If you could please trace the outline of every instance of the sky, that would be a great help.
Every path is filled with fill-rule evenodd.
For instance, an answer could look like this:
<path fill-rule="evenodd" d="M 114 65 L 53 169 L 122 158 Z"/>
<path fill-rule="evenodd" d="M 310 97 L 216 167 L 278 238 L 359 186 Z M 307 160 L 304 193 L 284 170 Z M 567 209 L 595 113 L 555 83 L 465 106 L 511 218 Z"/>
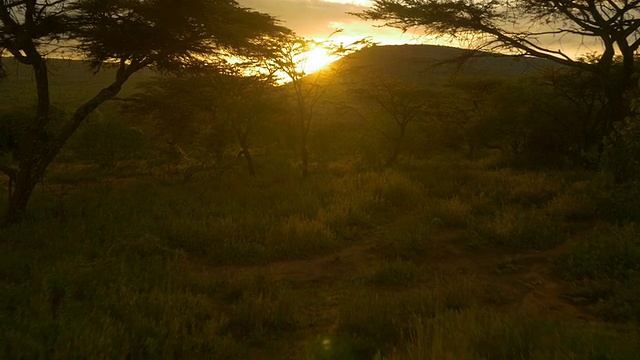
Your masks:
<path fill-rule="evenodd" d="M 317 40 L 324 40 L 333 32 L 338 29 L 343 29 L 341 33 L 331 39 L 335 41 L 349 43 L 367 37 L 379 44 L 433 44 L 463 47 L 459 44 L 449 42 L 445 39 L 422 36 L 419 30 L 412 31 L 403 34 L 400 30 L 387 27 L 376 27 L 374 22 L 361 20 L 357 17 L 348 13 L 358 13 L 368 8 L 374 2 L 370 0 L 238 0 L 241 5 L 270 14 L 281 20 L 283 25 L 293 30 L 300 36 Z M 596 43 L 590 44 L 582 42 L 580 38 L 563 37 L 559 39 L 552 38 L 548 39 L 547 45 L 564 51 L 573 58 L 589 52 L 600 50 Z"/>
<path fill-rule="evenodd" d="M 293 30 L 300 36 L 317 40 L 325 39 L 338 28 L 341 32 L 331 39 L 348 43 L 370 36 L 374 42 L 381 44 L 430 43 L 436 43 L 425 38 L 418 33 L 403 33 L 399 30 L 386 27 L 376 27 L 374 22 L 364 21 L 353 15 L 347 13 L 358 13 L 366 9 L 373 2 L 368 0 L 238 0 L 241 5 L 270 14 L 281 20 L 283 25 Z"/>

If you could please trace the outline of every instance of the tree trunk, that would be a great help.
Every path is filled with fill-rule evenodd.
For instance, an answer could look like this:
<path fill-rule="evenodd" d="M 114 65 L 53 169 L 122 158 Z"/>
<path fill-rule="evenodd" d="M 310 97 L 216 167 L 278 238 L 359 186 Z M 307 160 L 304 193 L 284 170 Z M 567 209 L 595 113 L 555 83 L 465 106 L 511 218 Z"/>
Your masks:
<path fill-rule="evenodd" d="M 300 142 L 300 154 L 302 165 L 302 177 L 304 178 L 308 177 L 309 155 L 307 147 L 308 132 L 304 122 L 301 122 L 300 127 L 301 127 Z"/>
<path fill-rule="evenodd" d="M 45 60 L 32 48 L 28 53 L 30 64 L 33 69 L 36 82 L 37 100 L 35 119 L 30 123 L 20 141 L 18 149 L 18 167 L 15 171 L 14 181 L 15 189 L 12 194 L 10 189 L 9 205 L 2 221 L 4 225 L 16 223 L 24 217 L 29 199 L 37 182 L 41 180 L 48 163 L 42 157 L 44 151 L 48 145 L 48 136 L 44 129 L 50 119 L 50 107 L 48 69 Z"/>
<path fill-rule="evenodd" d="M 404 137 L 405 137 L 406 129 L 408 122 L 404 123 L 400 123 L 400 133 L 392 149 L 392 151 L 385 164 L 385 168 L 391 167 L 397 160 L 399 156 L 401 149 Z"/>
<path fill-rule="evenodd" d="M 237 137 L 241 147 L 241 155 L 245 157 L 247 164 L 247 168 L 251 176 L 255 178 L 256 174 L 255 169 L 251 153 L 250 153 L 248 145 L 248 131 L 244 132 L 237 128 L 235 129 Z"/>
<path fill-rule="evenodd" d="M 307 178 L 309 176 L 308 175 L 309 155 L 305 145 L 303 145 L 301 149 L 302 165 L 302 174 L 303 178 Z"/>
<path fill-rule="evenodd" d="M 18 173 L 15 182 L 15 186 L 12 192 L 10 187 L 9 205 L 3 220 L 4 225 L 8 225 L 16 223 L 23 219 L 25 214 L 28 202 L 37 182 L 42 178 L 42 174 L 38 174 L 34 169 L 21 169 Z"/>
<path fill-rule="evenodd" d="M 401 146 L 401 139 L 397 139 L 391 152 L 390 155 L 385 163 L 385 168 L 388 168 L 394 165 L 399 155 Z"/>
<path fill-rule="evenodd" d="M 29 199 L 37 182 L 42 180 L 47 168 L 55 158 L 71 136 L 86 118 L 91 113 L 104 102 L 117 95 L 125 81 L 135 72 L 143 67 L 141 63 L 127 67 L 122 61 L 118 70 L 115 81 L 77 109 L 63 128 L 53 139 L 49 139 L 44 132 L 44 127 L 49 120 L 49 104 L 47 71 L 45 62 L 37 62 L 33 65 L 38 89 L 38 106 L 35 120 L 28 129 L 21 142 L 18 152 L 18 167 L 15 178 L 15 190 L 9 200 L 9 206 L 2 220 L 4 225 L 16 223 L 24 217 Z"/>
<path fill-rule="evenodd" d="M 253 160 L 251 154 L 249 150 L 246 146 L 242 145 L 242 154 L 245 158 L 247 163 L 247 168 L 249 172 L 249 173 L 252 177 L 256 177 L 256 174 L 254 165 Z"/>

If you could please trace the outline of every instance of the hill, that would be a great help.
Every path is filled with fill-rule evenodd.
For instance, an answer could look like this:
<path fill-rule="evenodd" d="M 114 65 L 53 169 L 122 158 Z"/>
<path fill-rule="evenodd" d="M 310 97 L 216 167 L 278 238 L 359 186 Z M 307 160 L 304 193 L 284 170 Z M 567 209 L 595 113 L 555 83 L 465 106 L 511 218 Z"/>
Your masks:
<path fill-rule="evenodd" d="M 550 61 L 528 57 L 503 55 L 480 52 L 450 47 L 430 45 L 392 45 L 388 46 L 375 46 L 361 50 L 337 62 L 335 66 L 345 65 L 349 69 L 348 73 L 353 77 L 367 77 L 374 74 L 414 83 L 429 83 L 453 76 L 516 76 L 534 72 L 541 69 L 556 66 Z"/>

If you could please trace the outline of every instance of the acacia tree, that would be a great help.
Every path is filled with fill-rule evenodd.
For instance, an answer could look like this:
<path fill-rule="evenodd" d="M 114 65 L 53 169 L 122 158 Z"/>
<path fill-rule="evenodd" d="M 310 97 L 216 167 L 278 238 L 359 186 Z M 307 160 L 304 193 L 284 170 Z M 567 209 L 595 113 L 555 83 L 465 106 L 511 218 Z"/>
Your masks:
<path fill-rule="evenodd" d="M 550 60 L 560 64 L 589 71 L 595 74 L 606 94 L 609 105 L 609 114 L 612 125 L 624 119 L 630 112 L 629 100 L 625 97 L 630 91 L 637 90 L 639 84 L 634 77 L 634 55 L 640 45 L 640 0 L 420 0 L 375 0 L 372 8 L 357 15 L 364 19 L 384 21 L 386 25 L 402 29 L 419 28 L 432 35 L 448 35 L 473 42 L 480 48 L 509 51 Z M 596 61 L 587 62 L 572 58 L 568 53 L 558 49 L 558 40 L 577 39 L 586 43 L 598 42 L 603 52 L 597 56 Z"/>
<path fill-rule="evenodd" d="M 382 130 L 381 135 L 386 139 L 390 146 L 384 164 L 385 167 L 390 167 L 395 164 L 402 151 L 406 138 L 408 128 L 410 124 L 426 116 L 433 102 L 432 97 L 424 89 L 417 86 L 379 76 L 369 82 L 367 88 L 357 91 L 363 99 L 365 105 L 376 113 L 382 113 L 385 118 L 390 119 L 393 127 L 393 132 Z"/>
<path fill-rule="evenodd" d="M 275 112 L 278 105 L 276 100 L 272 98 L 273 90 L 273 74 L 257 74 L 249 76 L 242 76 L 238 73 L 233 74 L 221 74 L 213 79 L 218 94 L 215 111 L 222 116 L 233 130 L 240 146 L 240 155 L 244 157 L 247 164 L 247 168 L 251 176 L 256 177 L 255 167 L 250 148 L 250 137 L 258 122 L 270 116 Z"/>
<path fill-rule="evenodd" d="M 117 95 L 124 83 L 135 73 L 146 67 L 164 71 L 178 71 L 188 67 L 205 65 L 215 57 L 246 51 L 253 51 L 263 38 L 286 31 L 271 16 L 242 7 L 234 0 L 191 0 L 187 1 L 167 0 L 0 0 L 0 50 L 9 52 L 16 60 L 32 68 L 36 84 L 37 106 L 33 117 L 20 137 L 15 163 L 0 165 L 0 171 L 7 175 L 15 185 L 4 220 L 7 224 L 22 218 L 35 185 L 44 175 L 47 168 L 70 137 L 90 114 L 103 103 Z M 88 60 L 91 66 L 98 71 L 101 66 L 111 65 L 117 68 L 113 82 L 77 108 L 55 132 L 50 130 L 51 111 L 48 73 L 46 57 L 52 55 L 59 45 L 72 50 L 75 56 Z"/>
<path fill-rule="evenodd" d="M 211 166 L 215 165 L 216 155 L 212 150 L 220 153 L 228 143 L 229 132 L 233 132 L 240 147 L 239 156 L 244 156 L 250 176 L 257 176 L 250 148 L 250 138 L 258 122 L 267 118 L 276 110 L 277 102 L 269 97 L 273 91 L 272 77 L 268 74 L 259 74 L 247 75 L 236 69 L 227 67 L 226 69 L 218 68 L 211 71 L 200 71 L 186 76 L 158 78 L 145 84 L 142 92 L 130 99 L 126 99 L 123 112 L 148 128 L 153 137 L 170 146 L 185 157 L 193 157 L 189 154 L 200 153 L 200 165 L 207 163 Z M 208 166 L 200 166 L 204 171 Z"/>
<path fill-rule="evenodd" d="M 333 43 L 328 39 L 324 41 L 318 41 L 307 39 L 291 34 L 290 36 L 282 37 L 271 44 L 272 53 L 266 59 L 264 66 L 271 71 L 284 73 L 284 81 L 289 81 L 289 85 L 292 90 L 295 103 L 296 117 L 297 146 L 302 166 L 302 176 L 307 178 L 309 162 L 308 139 L 312 123 L 315 117 L 315 111 L 318 104 L 332 84 L 340 78 L 342 67 L 338 64 L 333 64 L 327 68 L 310 74 L 304 69 L 305 62 L 309 60 L 307 57 L 310 51 L 317 47 L 323 47 L 331 57 L 342 58 L 371 44 L 366 38 L 347 45 Z"/>

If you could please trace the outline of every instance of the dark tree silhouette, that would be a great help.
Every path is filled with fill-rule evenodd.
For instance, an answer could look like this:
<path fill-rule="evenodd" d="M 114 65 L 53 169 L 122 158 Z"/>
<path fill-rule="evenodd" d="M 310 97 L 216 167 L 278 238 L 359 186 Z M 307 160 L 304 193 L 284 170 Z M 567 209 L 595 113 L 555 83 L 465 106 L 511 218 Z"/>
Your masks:
<path fill-rule="evenodd" d="M 175 77 L 158 78 L 143 85 L 142 92 L 127 100 L 122 108 L 125 114 L 133 118 L 144 126 L 153 138 L 161 139 L 163 143 L 169 144 L 181 153 L 187 155 L 195 147 L 205 150 L 202 154 L 204 164 L 215 159 L 215 154 L 206 152 L 206 147 L 219 149 L 227 144 L 230 131 L 234 134 L 241 149 L 239 155 L 244 156 L 250 176 L 257 176 L 250 148 L 250 138 L 258 123 L 270 117 L 276 110 L 278 103 L 273 97 L 273 75 L 256 73 L 252 75 L 243 74 L 241 70 L 233 68 L 218 68 L 207 71 L 198 71 L 192 74 Z"/>
<path fill-rule="evenodd" d="M 284 74 L 284 80 L 289 81 L 289 85 L 292 90 L 295 103 L 296 115 L 297 146 L 302 166 L 302 177 L 308 177 L 309 160 L 308 141 L 310 131 L 315 115 L 315 111 L 318 104 L 324 97 L 331 84 L 335 83 L 343 75 L 340 71 L 344 70 L 340 63 L 334 64 L 312 74 L 308 73 L 304 68 L 307 54 L 316 47 L 322 47 L 326 49 L 329 55 L 338 58 L 343 57 L 372 44 L 367 38 L 346 45 L 333 43 L 330 39 L 337 31 L 324 41 L 317 41 L 303 38 L 293 34 L 289 36 L 280 38 L 271 44 L 271 51 L 269 56 L 265 58 L 264 66 L 274 72 L 280 72 Z"/>
<path fill-rule="evenodd" d="M 607 96 L 612 126 L 626 117 L 631 109 L 627 96 L 630 91 L 637 90 L 638 82 L 634 79 L 635 53 L 640 45 L 640 1 L 617 0 L 425 0 L 375 0 L 372 8 L 357 15 L 364 19 L 384 21 L 386 25 L 403 29 L 420 28 L 431 35 L 448 35 L 474 43 L 479 48 L 509 51 L 550 60 L 560 64 L 586 70 L 595 74 Z M 558 49 L 558 42 L 569 38 L 577 39 L 586 43 L 597 42 L 602 46 L 602 53 L 592 62 L 581 61 Z M 617 62 L 616 54 L 621 56 Z"/>
<path fill-rule="evenodd" d="M 156 0 L 152 1 L 136 0 L 123 1 L 113 0 L 1 0 L 0 5 L 0 50 L 8 52 L 18 61 L 33 68 L 37 92 L 37 107 L 19 140 L 15 165 L 1 165 L 0 169 L 15 185 L 4 221 L 12 224 L 24 215 L 28 201 L 37 182 L 42 179 L 47 168 L 71 136 L 89 115 L 104 102 L 114 97 L 133 74 L 146 67 L 164 71 L 179 71 L 188 67 L 201 66 L 211 63 L 217 57 L 230 54 L 255 51 L 265 37 L 289 31 L 279 26 L 271 16 L 241 7 L 235 0 Z M 49 83 L 46 57 L 52 55 L 59 46 L 72 50 L 74 56 L 88 60 L 94 69 L 99 70 L 101 66 L 115 66 L 117 70 L 114 81 L 76 109 L 57 132 L 49 134 L 47 125 L 51 122 Z"/>
<path fill-rule="evenodd" d="M 370 81 L 367 88 L 358 91 L 368 107 L 376 112 L 381 114 L 393 123 L 394 133 L 382 131 L 382 136 L 389 142 L 390 146 L 384 164 L 385 167 L 390 167 L 395 164 L 402 151 L 403 146 L 406 141 L 407 131 L 410 124 L 418 120 L 427 116 L 433 101 L 425 89 L 399 81 L 379 76 Z"/>

